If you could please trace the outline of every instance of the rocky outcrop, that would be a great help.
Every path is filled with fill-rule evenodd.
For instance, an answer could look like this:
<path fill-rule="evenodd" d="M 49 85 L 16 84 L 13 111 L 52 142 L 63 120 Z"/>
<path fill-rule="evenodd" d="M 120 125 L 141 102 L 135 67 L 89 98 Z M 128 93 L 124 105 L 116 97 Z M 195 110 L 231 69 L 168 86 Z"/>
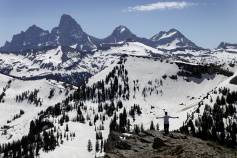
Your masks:
<path fill-rule="evenodd" d="M 189 136 L 184 135 L 180 133 L 176 133 L 172 132 L 168 135 L 163 135 L 163 133 L 159 131 L 154 130 L 150 130 L 137 134 L 128 134 L 119 133 L 112 131 L 109 135 L 107 142 L 105 146 L 106 150 L 106 153 L 104 157 L 109 158 L 169 158 L 176 158 L 180 157 L 191 158 L 196 158 L 203 157 L 201 158 L 220 157 L 236 157 L 237 151 L 225 148 L 221 146 L 216 145 L 215 143 L 203 141 L 199 139 Z"/>

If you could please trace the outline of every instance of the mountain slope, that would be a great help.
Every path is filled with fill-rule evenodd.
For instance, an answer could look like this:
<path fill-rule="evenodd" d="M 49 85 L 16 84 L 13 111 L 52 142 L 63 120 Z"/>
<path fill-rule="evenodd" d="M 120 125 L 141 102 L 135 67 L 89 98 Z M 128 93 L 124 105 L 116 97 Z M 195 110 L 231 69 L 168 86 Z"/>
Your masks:
<path fill-rule="evenodd" d="M 165 110 L 172 116 L 179 116 L 180 119 L 176 119 L 170 120 L 170 130 L 177 129 L 181 126 L 187 117 L 187 112 L 191 112 L 196 110 L 200 101 L 206 96 L 206 94 L 229 78 L 223 75 L 222 72 L 209 71 L 211 67 L 207 69 L 203 67 L 194 64 L 169 61 L 165 61 L 160 58 L 155 58 L 144 56 L 123 56 L 123 57 L 115 59 L 113 63 L 102 71 L 92 77 L 78 88 L 70 97 L 49 108 L 45 111 L 37 115 L 44 121 L 52 122 L 54 127 L 41 132 L 41 136 L 45 143 L 47 142 L 45 139 L 47 135 L 45 132 L 51 133 L 51 138 L 59 136 L 56 144 L 55 149 L 45 145 L 40 148 L 39 153 L 44 157 L 63 157 L 66 155 L 77 157 L 91 157 L 95 155 L 100 156 L 104 155 L 103 148 L 96 152 L 95 145 L 97 141 L 100 148 L 103 141 L 107 139 L 110 130 L 118 129 L 128 131 L 133 130 L 138 126 L 142 125 L 144 129 L 149 129 L 152 120 L 156 126 L 156 124 L 160 125 L 160 129 L 163 130 L 163 120 L 155 119 L 158 116 L 163 116 Z M 126 122 L 131 122 L 127 124 L 121 120 L 126 113 Z M 92 150 L 87 148 L 90 140 L 92 143 Z M 119 127 L 113 126 L 114 118 Z M 7 143 L 13 140 L 4 138 Z M 16 135 L 17 131 L 13 131 L 11 135 Z M 28 120 L 33 119 L 35 117 L 29 116 Z M 45 152 L 50 148 L 51 152 Z M 97 134 L 101 133 L 102 137 Z"/>
<path fill-rule="evenodd" d="M 3 89 L 1 94 L 5 93 L 1 99 L 0 106 L 0 127 L 1 125 L 0 136 L 1 134 L 0 140 L 1 144 L 7 143 L 7 142 L 20 139 L 29 133 L 30 121 L 36 118 L 41 111 L 46 109 L 50 106 L 56 104 L 60 100 L 67 97 L 74 91 L 76 87 L 61 82 L 57 82 L 53 80 L 46 80 L 46 79 L 34 81 L 24 81 L 20 80 L 0 74 L 1 89 Z"/>

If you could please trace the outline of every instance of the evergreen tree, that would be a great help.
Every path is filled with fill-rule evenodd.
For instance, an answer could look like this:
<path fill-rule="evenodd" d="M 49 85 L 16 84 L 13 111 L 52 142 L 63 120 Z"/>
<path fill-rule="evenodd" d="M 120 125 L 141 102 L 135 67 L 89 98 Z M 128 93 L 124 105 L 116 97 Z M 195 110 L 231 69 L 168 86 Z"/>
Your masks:
<path fill-rule="evenodd" d="M 141 125 L 141 132 L 144 132 L 143 122 Z"/>
<path fill-rule="evenodd" d="M 104 145 L 103 144 L 103 138 L 101 141 L 100 152 L 103 152 Z"/>
<path fill-rule="evenodd" d="M 151 122 L 150 126 L 150 130 L 155 130 L 154 124 L 152 120 Z"/>
<path fill-rule="evenodd" d="M 139 132 L 140 134 L 140 130 L 139 125 L 134 125 L 134 133 L 138 134 Z"/>
<path fill-rule="evenodd" d="M 99 142 L 97 138 L 96 140 L 96 146 L 95 147 L 97 153 L 99 150 Z"/>
<path fill-rule="evenodd" d="M 116 118 L 116 114 L 115 112 L 113 119 L 111 120 L 110 127 L 110 131 L 118 131 L 116 129 L 117 125 Z"/>
<path fill-rule="evenodd" d="M 49 145 L 50 141 L 49 134 L 45 131 L 43 132 L 44 142 L 44 150 L 49 150 Z"/>
<path fill-rule="evenodd" d="M 29 134 L 34 134 L 35 132 L 35 124 L 33 120 L 32 120 L 30 124 L 30 129 Z"/>
<path fill-rule="evenodd" d="M 40 147 L 38 142 L 36 145 L 36 156 L 39 156 L 39 153 Z"/>
<path fill-rule="evenodd" d="M 89 152 L 93 150 L 92 145 L 92 143 L 90 139 L 89 138 L 87 148 Z"/>
<path fill-rule="evenodd" d="M 64 131 L 68 132 L 69 130 L 68 124 L 66 124 L 66 130 Z"/>

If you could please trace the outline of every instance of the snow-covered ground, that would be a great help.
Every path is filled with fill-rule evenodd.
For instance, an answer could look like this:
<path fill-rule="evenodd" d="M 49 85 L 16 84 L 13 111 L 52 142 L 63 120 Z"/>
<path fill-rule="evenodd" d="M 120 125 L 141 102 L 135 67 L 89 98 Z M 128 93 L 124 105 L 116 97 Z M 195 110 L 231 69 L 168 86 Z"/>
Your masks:
<path fill-rule="evenodd" d="M 67 97 L 77 88 L 75 87 L 71 87 L 67 86 L 61 82 L 57 82 L 53 80 L 48 80 L 44 79 L 40 80 L 24 81 L 16 79 L 0 74 L 0 89 L 6 88 L 5 95 L 2 100 L 0 104 L 0 128 L 1 126 L 0 133 L 0 143 L 6 143 L 14 141 L 12 140 L 17 140 L 22 138 L 22 136 L 29 134 L 30 121 L 38 118 L 38 113 L 43 110 L 49 107 L 54 105 Z M 17 101 L 16 98 L 17 95 L 21 95 L 25 92 L 34 92 L 34 90 L 40 90 L 37 94 L 37 98 L 41 100 L 42 104 L 37 106 L 33 103 L 31 103 L 26 99 L 22 101 Z M 15 116 L 20 114 L 20 110 L 23 110 L 25 112 L 18 118 L 14 119 L 14 115 Z M 50 99 L 49 97 L 50 91 L 54 89 L 54 96 Z M 10 128 L 6 130 L 2 128 L 7 125 Z M 9 80 L 11 83 L 9 84 Z"/>
<path fill-rule="evenodd" d="M 130 96 L 129 100 L 125 100 L 118 98 L 114 100 L 115 104 L 118 100 L 122 100 L 124 106 L 128 112 L 134 104 L 138 104 L 142 109 L 142 115 L 135 115 L 135 122 L 130 116 L 131 128 L 132 130 L 134 126 L 143 124 L 144 129 L 149 129 L 152 120 L 156 126 L 157 122 L 163 130 L 163 119 L 156 119 L 157 116 L 163 116 L 166 110 L 172 116 L 178 116 L 180 119 L 170 119 L 170 130 L 178 129 L 187 118 L 187 113 L 190 113 L 198 107 L 198 102 L 202 100 L 206 95 L 210 91 L 228 79 L 228 77 L 221 75 L 210 75 L 204 74 L 202 79 L 190 78 L 190 82 L 187 82 L 184 77 L 179 77 L 175 80 L 168 77 L 174 75 L 179 71 L 178 66 L 174 63 L 166 63 L 165 61 L 155 60 L 151 58 L 133 57 L 127 57 L 124 67 L 128 72 L 130 92 Z M 81 138 L 77 138 L 64 144 L 54 151 L 47 153 L 42 153 L 42 155 L 49 157 L 55 157 L 59 155 L 65 155 L 72 151 L 74 155 L 81 157 L 92 157 L 95 155 L 95 151 L 89 152 L 87 150 L 87 143 L 90 138 L 95 145 L 95 132 L 94 128 L 88 128 L 87 125 L 73 124 L 69 123 L 69 129 L 71 125 L 75 131 L 80 128 L 79 134 Z M 91 86 L 98 81 L 104 80 L 106 76 L 117 64 L 115 63 L 96 75 L 90 78 L 87 85 Z M 107 118 L 104 122 L 105 126 L 105 130 L 102 131 L 104 139 L 108 137 L 109 130 L 108 126 L 111 118 Z M 96 112 L 98 109 L 98 104 L 91 101 L 86 101 L 85 105 Z M 88 112 L 89 116 L 93 119 L 95 114 L 91 111 Z M 146 97 L 144 97 L 143 89 L 146 89 Z M 136 91 L 133 90 L 135 80 Z M 123 108 L 116 113 L 118 114 L 122 112 Z M 80 139 L 80 144 L 74 141 Z M 164 75 L 168 75 L 166 79 L 163 78 Z M 73 116 L 73 112 L 69 116 Z M 101 123 L 97 122 L 97 126 Z M 70 150 L 67 146 L 71 146 Z M 97 154 L 98 157 L 99 152 Z"/>
<path fill-rule="evenodd" d="M 165 110 L 172 116 L 178 116 L 179 119 L 170 119 L 170 130 L 178 129 L 187 118 L 187 113 L 191 113 L 198 107 L 198 103 L 205 97 L 207 93 L 217 87 L 224 86 L 230 87 L 231 90 L 237 90 L 237 87 L 229 84 L 230 78 L 220 74 L 212 74 L 214 75 L 203 74 L 201 79 L 191 77 L 190 78 L 177 76 L 177 79 L 172 79 L 180 70 L 173 59 L 174 55 L 181 54 L 180 58 L 185 60 L 194 64 L 198 63 L 203 64 L 215 63 L 219 65 L 224 65 L 224 68 L 236 72 L 236 66 L 230 66 L 229 63 L 233 63 L 237 57 L 237 54 L 226 52 L 210 52 L 206 50 L 195 52 L 189 50 L 172 52 L 172 53 L 160 51 L 137 42 L 129 42 L 120 47 L 112 47 L 106 51 L 98 50 L 92 55 L 86 55 L 83 59 L 79 59 L 76 53 L 67 53 L 70 59 L 62 63 L 63 53 L 61 47 L 51 50 L 46 53 L 39 54 L 34 58 L 28 58 L 21 55 L 7 54 L 1 55 L 1 66 L 11 67 L 13 69 L 10 74 L 21 77 L 28 76 L 41 75 L 45 73 L 70 73 L 80 71 L 88 71 L 93 75 L 85 85 L 91 86 L 99 81 L 104 80 L 109 73 L 113 70 L 115 66 L 120 66 L 119 62 L 122 55 L 127 54 L 130 56 L 123 58 L 123 64 L 128 73 L 127 75 L 129 88 L 129 99 L 124 99 L 121 97 L 114 98 L 114 102 L 121 100 L 127 112 L 136 104 L 141 107 L 142 114 L 136 114 L 135 119 L 129 117 L 132 130 L 135 124 L 140 126 L 143 123 L 144 129 L 148 129 L 152 120 L 156 126 L 157 122 L 163 130 L 163 119 L 156 119 L 157 116 L 163 116 Z M 65 88 L 63 83 L 52 80 L 44 80 L 24 81 L 1 75 L 0 82 L 1 89 L 9 85 L 5 92 L 4 103 L 0 103 L 0 127 L 6 125 L 10 127 L 7 131 L 0 129 L 0 142 L 5 143 L 20 139 L 23 135 L 27 135 L 29 131 L 30 121 L 36 118 L 39 112 L 63 100 L 76 89 Z M 102 124 L 101 120 L 97 121 L 95 125 L 89 127 L 89 120 L 86 120 L 85 124 L 71 121 L 76 116 L 75 110 L 67 113 L 71 120 L 67 123 L 71 132 L 75 132 L 76 137 L 70 137 L 68 141 L 63 137 L 63 142 L 54 150 L 46 152 L 40 149 L 40 157 L 55 157 L 59 158 L 68 156 L 73 157 L 93 157 L 102 155 L 105 153 L 95 152 L 96 133 L 95 129 Z M 36 106 L 27 102 L 27 100 L 20 102 L 16 102 L 16 95 L 19 95 L 26 91 L 34 91 L 34 89 L 39 90 L 38 97 L 42 99 L 42 106 Z M 91 121 L 98 112 L 98 103 L 94 100 L 83 101 L 88 110 L 83 112 Z M 101 131 L 103 135 L 103 139 L 107 139 L 109 132 L 109 125 L 112 118 L 107 116 L 103 124 L 105 129 Z M 40 68 L 42 63 L 52 63 L 53 67 L 60 66 L 66 68 L 60 70 L 57 69 L 53 70 L 45 68 Z M 62 127 L 56 123 L 61 116 L 57 118 L 49 118 L 62 133 L 65 133 L 65 123 Z M 158 54 L 164 56 L 172 56 L 166 60 L 162 60 L 150 56 L 153 54 Z M 94 146 L 92 151 L 88 153 L 87 146 L 89 138 Z M 16 114 L 20 114 L 20 110 L 24 110 L 25 113 L 19 118 L 12 120 Z M 52 99 L 48 99 L 51 89 L 55 89 L 54 96 Z M 75 67 L 69 71 L 66 67 L 70 67 L 73 63 L 77 63 Z M 68 103 L 73 106 L 78 103 L 71 101 Z M 118 110 L 117 114 L 124 112 L 123 108 Z M 124 80 L 119 78 L 119 83 L 123 85 Z M 184 56 L 187 54 L 192 54 L 192 56 Z M 110 104 L 110 99 L 105 102 Z M 69 90 L 68 95 L 64 94 Z M 21 70 L 17 70 L 21 65 Z M 186 82 L 187 78 L 190 82 Z M 10 84 L 7 82 L 11 80 Z"/>

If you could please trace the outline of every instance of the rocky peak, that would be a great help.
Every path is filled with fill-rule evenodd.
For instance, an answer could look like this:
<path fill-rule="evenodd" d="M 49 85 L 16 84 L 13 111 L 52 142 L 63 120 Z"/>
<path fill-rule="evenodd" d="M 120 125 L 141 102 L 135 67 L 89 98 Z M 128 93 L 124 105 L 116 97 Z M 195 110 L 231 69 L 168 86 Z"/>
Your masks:
<path fill-rule="evenodd" d="M 42 28 L 35 26 L 37 25 L 33 25 L 29 27 L 25 32 L 21 32 L 21 34 L 25 34 L 24 33 L 28 36 L 45 36 L 49 34 L 49 31 L 41 29 Z"/>
<path fill-rule="evenodd" d="M 121 26 L 116 27 L 112 34 L 114 35 L 125 34 L 130 33 L 131 35 L 131 31 L 127 28 L 125 26 L 119 25 Z"/>
<path fill-rule="evenodd" d="M 231 48 L 235 48 L 236 49 L 237 48 L 237 44 L 224 42 L 221 42 L 217 48 L 219 49 L 224 48 L 222 49 Z"/>
<path fill-rule="evenodd" d="M 80 25 L 69 15 L 63 14 L 61 17 L 61 18 L 58 28 L 63 29 L 76 29 L 78 31 L 82 31 L 82 29 Z"/>
<path fill-rule="evenodd" d="M 171 29 L 167 32 L 165 31 L 161 31 L 157 34 L 150 38 L 152 39 L 149 39 L 155 42 L 156 41 L 158 41 L 165 38 L 179 37 L 183 37 L 181 38 L 185 37 L 177 30 L 175 29 Z"/>
<path fill-rule="evenodd" d="M 85 39 L 86 34 L 83 31 L 80 25 L 69 15 L 63 14 L 61 17 L 60 23 L 59 23 L 58 27 L 53 28 L 50 35 L 48 44 L 54 46 L 59 45 L 70 46 L 76 44 L 84 39 Z"/>
<path fill-rule="evenodd" d="M 221 42 L 217 48 L 219 49 L 225 47 L 226 43 L 225 42 Z"/>
<path fill-rule="evenodd" d="M 136 34 L 135 36 L 127 27 L 121 25 L 121 26 L 116 27 L 112 33 L 111 35 L 104 39 L 103 38 L 103 43 L 114 43 L 124 41 L 128 39 L 132 39 L 132 40 L 136 38 Z"/>

